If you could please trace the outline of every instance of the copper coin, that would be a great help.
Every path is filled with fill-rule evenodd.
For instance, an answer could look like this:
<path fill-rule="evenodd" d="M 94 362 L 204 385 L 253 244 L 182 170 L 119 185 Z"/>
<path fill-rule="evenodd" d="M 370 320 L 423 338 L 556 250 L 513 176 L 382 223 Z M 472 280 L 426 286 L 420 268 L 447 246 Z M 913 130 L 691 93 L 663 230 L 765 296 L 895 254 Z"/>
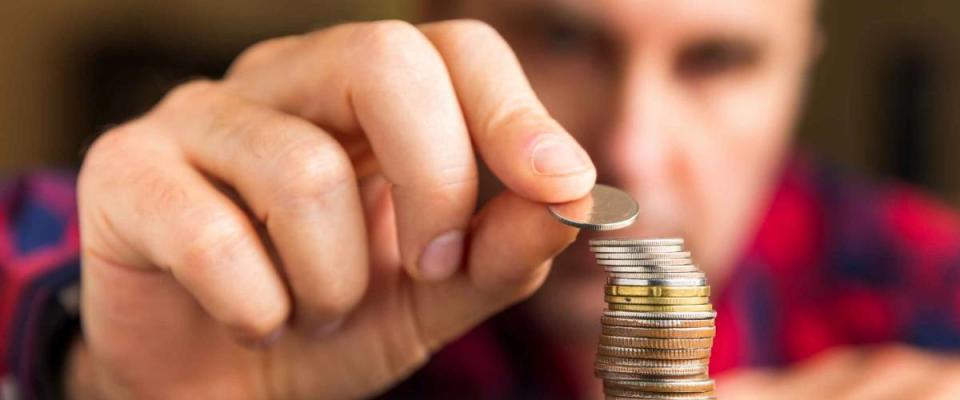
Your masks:
<path fill-rule="evenodd" d="M 633 348 L 616 346 L 598 345 L 598 354 L 606 356 L 626 358 L 637 358 L 667 360 L 700 359 L 709 357 L 711 353 L 711 348 L 675 349 L 662 349 L 640 348 Z"/>
<path fill-rule="evenodd" d="M 614 326 L 602 325 L 602 333 L 606 335 L 632 337 L 665 338 L 713 338 L 715 335 L 715 327 L 687 328 L 659 328 Z"/>

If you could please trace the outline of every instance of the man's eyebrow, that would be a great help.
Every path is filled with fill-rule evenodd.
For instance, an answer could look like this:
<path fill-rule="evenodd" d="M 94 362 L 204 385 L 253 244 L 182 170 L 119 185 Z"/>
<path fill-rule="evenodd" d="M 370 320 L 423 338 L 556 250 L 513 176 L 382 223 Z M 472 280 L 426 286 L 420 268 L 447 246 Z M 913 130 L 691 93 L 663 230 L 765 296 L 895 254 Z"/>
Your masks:
<path fill-rule="evenodd" d="M 543 9 L 543 13 L 557 21 L 563 21 L 577 27 L 585 30 L 598 31 L 603 30 L 604 23 L 598 15 L 577 8 L 563 2 L 552 2 L 548 5 L 543 2 L 537 2 Z"/>
<path fill-rule="evenodd" d="M 503 18 L 504 22 L 516 24 L 529 24 L 532 20 L 544 24 L 561 22 L 582 31 L 599 32 L 605 31 L 603 22 L 596 16 L 578 9 L 562 2 L 537 1 L 532 3 L 505 6 L 512 9 Z"/>
<path fill-rule="evenodd" d="M 734 32 L 706 31 L 690 37 L 685 40 L 686 43 L 720 45 L 736 50 L 745 51 L 764 51 L 768 44 L 768 38 L 762 35 L 738 32 Z"/>

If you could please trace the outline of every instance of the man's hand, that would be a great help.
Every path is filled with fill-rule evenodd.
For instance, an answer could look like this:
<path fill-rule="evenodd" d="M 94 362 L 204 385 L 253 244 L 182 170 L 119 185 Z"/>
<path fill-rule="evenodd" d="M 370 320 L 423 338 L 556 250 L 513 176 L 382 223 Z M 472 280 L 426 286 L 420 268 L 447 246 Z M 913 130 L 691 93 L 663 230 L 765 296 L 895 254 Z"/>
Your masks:
<path fill-rule="evenodd" d="M 758 370 L 738 371 L 717 377 L 718 395 L 722 399 L 745 400 L 775 399 L 780 400 L 803 399 L 846 400 L 960 400 L 960 359 L 901 346 L 885 346 L 876 348 L 851 348 L 828 351 L 786 371 L 774 371 Z"/>
<path fill-rule="evenodd" d="M 83 270 L 83 350 L 99 398 L 357 398 L 382 392 L 426 361 L 432 352 L 497 311 L 531 294 L 546 276 L 551 258 L 574 239 L 577 231 L 555 223 L 540 203 L 572 200 L 588 193 L 597 173 L 583 149 L 549 116 L 531 89 L 511 51 L 494 30 L 478 22 L 458 21 L 417 26 L 390 21 L 344 25 L 311 34 L 266 41 L 243 53 L 223 81 L 196 81 L 177 88 L 145 116 L 109 131 L 93 145 L 84 163 L 79 184 Z M 508 189 L 476 212 L 478 154 Z"/>

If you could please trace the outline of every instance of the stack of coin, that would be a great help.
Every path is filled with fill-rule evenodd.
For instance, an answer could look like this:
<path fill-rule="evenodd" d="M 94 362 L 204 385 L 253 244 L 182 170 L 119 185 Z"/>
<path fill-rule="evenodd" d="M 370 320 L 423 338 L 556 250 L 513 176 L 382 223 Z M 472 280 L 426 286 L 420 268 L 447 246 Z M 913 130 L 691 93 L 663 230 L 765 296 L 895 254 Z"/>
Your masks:
<path fill-rule="evenodd" d="M 682 238 L 665 239 L 599 239 L 590 241 L 591 249 L 608 274 L 605 296 L 607 307 L 601 319 L 602 330 L 594 372 L 603 382 L 606 399 L 685 399 L 715 399 L 713 381 L 709 378 L 708 365 L 715 329 L 715 313 L 709 301 L 710 288 L 703 273 L 693 263 L 689 252 L 685 251 Z"/>

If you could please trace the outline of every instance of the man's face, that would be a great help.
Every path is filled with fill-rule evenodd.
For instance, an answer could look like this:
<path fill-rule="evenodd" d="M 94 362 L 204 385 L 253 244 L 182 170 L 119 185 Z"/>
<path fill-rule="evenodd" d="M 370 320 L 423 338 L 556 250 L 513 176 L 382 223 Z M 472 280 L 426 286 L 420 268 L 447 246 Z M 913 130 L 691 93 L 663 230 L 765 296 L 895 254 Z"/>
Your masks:
<path fill-rule="evenodd" d="M 464 0 L 456 14 L 484 20 L 498 28 L 517 53 L 534 88 L 549 110 L 588 150 L 599 171 L 598 181 L 627 189 L 640 203 L 640 215 L 634 227 L 613 233 L 617 236 L 651 237 L 684 236 L 696 259 L 714 283 L 721 282 L 755 228 L 786 152 L 813 47 L 815 4 L 809 0 L 755 0 L 727 1 L 675 0 Z M 550 313 L 549 318 L 588 316 L 593 323 L 602 300 L 597 281 L 603 278 L 582 245 L 558 262 L 540 297 L 559 313 Z"/>

